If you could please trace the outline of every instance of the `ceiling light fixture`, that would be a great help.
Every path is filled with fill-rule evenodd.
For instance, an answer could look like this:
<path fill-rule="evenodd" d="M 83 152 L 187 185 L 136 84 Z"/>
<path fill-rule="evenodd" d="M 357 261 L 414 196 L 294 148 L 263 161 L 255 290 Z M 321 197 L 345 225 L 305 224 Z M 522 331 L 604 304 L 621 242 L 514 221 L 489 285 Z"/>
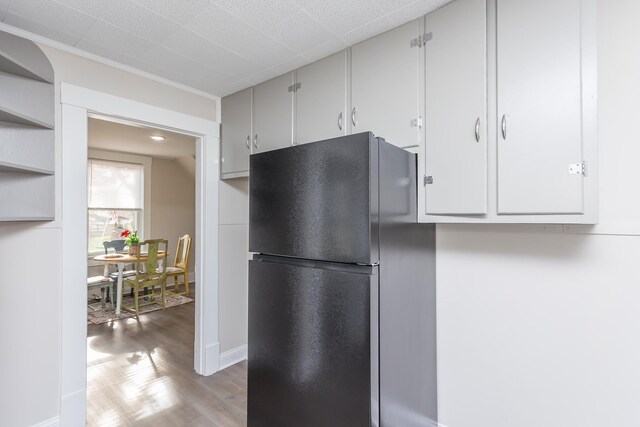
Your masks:
<path fill-rule="evenodd" d="M 165 140 L 165 137 L 161 136 L 159 136 L 153 135 L 155 136 L 151 136 L 150 138 L 155 141 L 160 142 Z"/>

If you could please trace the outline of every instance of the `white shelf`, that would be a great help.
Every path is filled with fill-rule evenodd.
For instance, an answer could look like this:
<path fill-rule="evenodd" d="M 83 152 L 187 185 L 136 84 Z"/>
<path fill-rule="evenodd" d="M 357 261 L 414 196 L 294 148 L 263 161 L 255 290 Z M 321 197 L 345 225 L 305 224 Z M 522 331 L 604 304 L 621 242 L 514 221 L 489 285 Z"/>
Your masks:
<path fill-rule="evenodd" d="M 32 172 L 49 173 L 53 173 L 54 169 L 54 131 L 48 129 L 36 128 L 13 123 L 4 122 L 0 122 L 0 168 L 20 169 Z"/>
<path fill-rule="evenodd" d="M 54 83 L 54 75 L 53 68 L 47 58 L 42 52 L 33 42 L 8 33 L 0 32 L 0 70 L 6 73 L 24 77 L 30 79 L 48 83 Z"/>
<path fill-rule="evenodd" d="M 0 120 L 10 122 L 53 129 L 54 125 L 54 86 L 51 84 L 33 80 L 22 77 L 0 72 L 0 93 L 4 94 L 0 98 Z"/>
<path fill-rule="evenodd" d="M 0 114 L 0 221 L 46 221 L 55 219 L 55 184 L 54 149 L 55 145 L 54 124 L 54 103 L 53 68 L 44 54 L 33 42 L 0 31 Z"/>
<path fill-rule="evenodd" d="M 51 174 L 36 174 L 21 172 L 0 171 L 0 206 L 0 221 L 11 221 L 17 218 L 24 220 L 54 220 L 54 192 L 55 176 Z"/>

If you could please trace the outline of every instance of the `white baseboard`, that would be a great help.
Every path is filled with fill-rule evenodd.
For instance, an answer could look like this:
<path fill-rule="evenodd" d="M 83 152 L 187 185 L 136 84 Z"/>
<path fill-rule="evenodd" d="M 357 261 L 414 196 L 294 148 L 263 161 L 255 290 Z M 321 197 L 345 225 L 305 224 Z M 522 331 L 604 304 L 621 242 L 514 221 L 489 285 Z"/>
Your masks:
<path fill-rule="evenodd" d="M 237 363 L 247 359 L 247 351 L 248 347 L 246 344 L 227 351 L 220 354 L 220 370 L 224 369 Z"/>
<path fill-rule="evenodd" d="M 87 404 L 86 395 L 86 388 L 83 388 L 67 394 L 61 397 L 61 403 L 60 420 L 58 425 L 71 426 L 84 426 L 86 423 L 86 408 Z"/>
<path fill-rule="evenodd" d="M 32 427 L 59 427 L 60 425 L 60 417 L 56 416 L 33 425 Z"/>

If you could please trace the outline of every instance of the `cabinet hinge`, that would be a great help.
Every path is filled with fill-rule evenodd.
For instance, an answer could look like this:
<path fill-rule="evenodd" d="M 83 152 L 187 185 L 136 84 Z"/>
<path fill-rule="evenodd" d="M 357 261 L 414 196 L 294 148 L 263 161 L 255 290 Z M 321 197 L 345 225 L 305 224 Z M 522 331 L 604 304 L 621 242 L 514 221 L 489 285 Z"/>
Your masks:
<path fill-rule="evenodd" d="M 572 175 L 582 175 L 586 177 L 587 175 L 587 162 L 583 162 L 581 163 L 569 164 L 568 167 L 568 173 Z"/>
<path fill-rule="evenodd" d="M 301 83 L 299 82 L 292 85 L 288 86 L 288 92 L 295 92 L 299 89 L 301 88 Z"/>
<path fill-rule="evenodd" d="M 423 186 L 430 185 L 428 184 L 433 184 L 433 178 L 432 176 L 428 176 L 424 175 L 423 178 Z"/>
<path fill-rule="evenodd" d="M 410 46 L 411 48 L 416 47 L 420 48 L 425 45 L 428 41 L 432 40 L 433 36 L 432 32 L 428 32 L 415 38 L 410 40 Z"/>
<path fill-rule="evenodd" d="M 412 127 L 416 127 L 421 128 L 423 123 L 422 122 L 422 118 L 421 116 L 419 117 L 411 120 L 410 125 Z"/>

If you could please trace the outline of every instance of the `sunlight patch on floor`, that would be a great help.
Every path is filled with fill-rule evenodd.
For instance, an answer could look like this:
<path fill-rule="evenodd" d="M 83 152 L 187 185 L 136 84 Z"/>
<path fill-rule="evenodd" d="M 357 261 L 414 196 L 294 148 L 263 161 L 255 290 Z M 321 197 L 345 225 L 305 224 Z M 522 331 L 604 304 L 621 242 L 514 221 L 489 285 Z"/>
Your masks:
<path fill-rule="evenodd" d="M 179 403 L 179 398 L 176 392 L 171 379 L 167 377 L 163 377 L 158 379 L 147 385 L 143 393 L 145 397 L 145 405 L 139 409 L 135 417 L 136 420 L 140 420 L 152 415 L 154 415 Z"/>

